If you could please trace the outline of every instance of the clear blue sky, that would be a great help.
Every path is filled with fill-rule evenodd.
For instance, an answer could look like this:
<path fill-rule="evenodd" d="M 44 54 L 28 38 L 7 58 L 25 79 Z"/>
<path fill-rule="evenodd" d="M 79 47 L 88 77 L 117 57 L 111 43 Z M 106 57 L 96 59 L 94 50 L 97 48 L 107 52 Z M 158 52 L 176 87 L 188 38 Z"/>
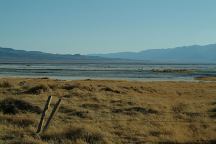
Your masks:
<path fill-rule="evenodd" d="M 203 45 L 212 43 L 216 43 L 216 0 L 0 0 L 0 46 L 26 50 L 36 50 L 54 53 L 69 53 L 73 54 L 78 53 L 84 54 L 93 53 L 101 53 L 125 51 L 139 51 L 154 48 L 166 48 L 187 45 L 199 44 Z"/>

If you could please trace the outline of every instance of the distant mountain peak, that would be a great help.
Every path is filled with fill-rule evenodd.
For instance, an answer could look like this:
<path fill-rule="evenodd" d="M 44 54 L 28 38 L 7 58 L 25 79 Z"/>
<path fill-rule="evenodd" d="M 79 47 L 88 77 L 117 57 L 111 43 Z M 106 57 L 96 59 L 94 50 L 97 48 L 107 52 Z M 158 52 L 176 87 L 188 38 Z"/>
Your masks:
<path fill-rule="evenodd" d="M 101 54 L 83 55 L 77 54 L 73 55 L 69 54 L 54 54 L 46 53 L 38 51 L 34 51 L 16 50 L 12 48 L 4 48 L 0 47 L 0 63 L 15 63 L 19 62 L 23 63 L 64 63 L 83 62 L 88 63 L 95 62 L 93 63 L 104 62 L 121 62 L 130 61 L 130 62 L 134 61 L 138 61 L 166 63 L 216 63 L 216 44 L 211 44 L 202 46 L 198 45 L 184 46 L 180 47 L 163 49 L 152 49 L 146 50 L 139 52 L 121 52 L 117 53 Z"/>
<path fill-rule="evenodd" d="M 103 58 L 96 56 L 89 56 L 77 54 L 73 55 L 69 54 L 54 54 L 46 53 L 38 51 L 30 51 L 20 50 L 16 50 L 12 48 L 6 48 L 0 47 L 0 63 L 64 63 L 83 62 L 88 62 L 99 61 L 103 61 L 107 60 L 107 58 Z"/>
<path fill-rule="evenodd" d="M 164 62 L 183 63 L 216 63 L 216 44 L 211 44 L 207 45 L 202 45 L 204 46 L 199 45 L 195 45 L 178 47 L 174 48 L 158 49 L 153 49 L 145 50 L 138 52 L 122 52 L 118 53 L 102 54 L 92 54 L 92 56 L 99 56 L 109 58 L 120 58 L 124 59 L 141 60 L 156 62 Z"/>

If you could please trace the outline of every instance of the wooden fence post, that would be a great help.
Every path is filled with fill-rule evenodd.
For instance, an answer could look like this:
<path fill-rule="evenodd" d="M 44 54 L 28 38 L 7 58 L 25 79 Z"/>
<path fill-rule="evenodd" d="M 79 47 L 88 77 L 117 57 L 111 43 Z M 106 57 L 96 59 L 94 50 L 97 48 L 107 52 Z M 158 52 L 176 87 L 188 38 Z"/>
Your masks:
<path fill-rule="evenodd" d="M 45 127 L 44 125 L 43 132 L 45 132 L 48 128 L 50 123 L 53 117 L 57 111 L 59 107 L 61 102 L 61 97 L 54 106 L 54 107 L 47 121 Z"/>
<path fill-rule="evenodd" d="M 45 116 L 47 111 L 49 108 L 50 103 L 52 98 L 52 96 L 49 96 L 47 100 L 43 111 L 41 117 L 40 121 L 38 125 L 38 128 L 36 132 L 37 134 L 41 133 L 42 128 L 44 121 Z"/>

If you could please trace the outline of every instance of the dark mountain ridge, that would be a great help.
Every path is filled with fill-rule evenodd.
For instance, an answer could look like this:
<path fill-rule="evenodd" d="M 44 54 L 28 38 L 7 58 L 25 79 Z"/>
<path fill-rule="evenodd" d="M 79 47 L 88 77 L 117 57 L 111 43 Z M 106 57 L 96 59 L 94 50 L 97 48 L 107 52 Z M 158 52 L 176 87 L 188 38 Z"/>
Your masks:
<path fill-rule="evenodd" d="M 0 47 L 0 63 L 64 63 L 83 62 L 91 62 L 101 60 L 99 61 L 104 61 L 111 60 L 108 58 L 102 58 L 98 56 L 88 56 L 77 54 L 73 55 L 67 54 L 54 54 L 46 53 L 38 51 L 33 51 L 17 50 L 10 48 L 4 48 Z"/>
<path fill-rule="evenodd" d="M 180 47 L 164 49 L 154 49 L 146 50 L 139 52 L 122 52 L 118 53 L 100 54 L 83 55 L 77 54 L 72 55 L 70 54 L 56 54 L 46 53 L 38 51 L 33 51 L 17 50 L 10 48 L 4 48 L 0 47 L 0 63 L 97 63 L 101 62 L 110 63 L 134 62 L 157 63 L 216 63 L 216 44 L 212 44 L 203 46 L 196 45 Z"/>
<path fill-rule="evenodd" d="M 118 53 L 100 54 L 93 54 L 90 56 L 99 56 L 109 58 L 117 58 L 126 59 L 141 60 L 157 62 L 162 62 L 191 63 L 216 63 L 216 44 L 211 44 L 209 45 L 203 45 L 205 46 L 196 45 L 180 47 L 164 49 L 152 49 L 139 52 L 122 52 Z"/>

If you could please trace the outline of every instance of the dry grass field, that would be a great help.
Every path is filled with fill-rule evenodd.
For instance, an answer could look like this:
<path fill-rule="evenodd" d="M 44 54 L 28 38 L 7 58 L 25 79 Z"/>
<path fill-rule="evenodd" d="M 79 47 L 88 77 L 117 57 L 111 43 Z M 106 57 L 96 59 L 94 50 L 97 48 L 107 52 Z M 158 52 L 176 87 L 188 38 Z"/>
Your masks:
<path fill-rule="evenodd" d="M 70 81 L 56 80 L 43 78 L 0 78 L 0 143 L 19 144 L 86 144 L 125 144 L 129 143 L 133 144 L 152 143 L 216 143 L 216 82 L 141 82 L 129 81 L 95 80 Z M 62 103 L 57 113 L 52 121 L 48 130 L 39 136 L 35 134 L 44 105 L 49 95 L 53 96 L 51 107 L 60 98 L 62 98 Z"/>

